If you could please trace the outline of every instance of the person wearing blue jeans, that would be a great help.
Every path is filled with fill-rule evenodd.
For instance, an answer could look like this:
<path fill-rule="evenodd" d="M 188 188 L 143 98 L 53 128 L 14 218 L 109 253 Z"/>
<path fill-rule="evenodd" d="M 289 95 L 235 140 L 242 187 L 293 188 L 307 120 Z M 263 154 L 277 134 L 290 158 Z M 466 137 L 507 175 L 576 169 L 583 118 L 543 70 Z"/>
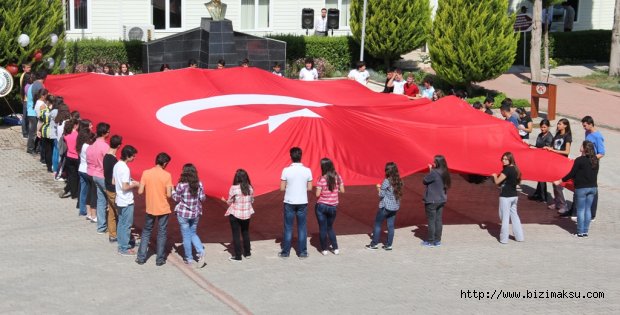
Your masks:
<path fill-rule="evenodd" d="M 82 216 L 87 216 L 87 198 L 90 188 L 88 177 L 87 173 L 82 172 L 78 172 L 79 176 L 79 202 L 78 200 L 79 208 L 79 215 Z"/>
<path fill-rule="evenodd" d="M 575 193 L 577 216 L 577 232 L 574 236 L 581 237 L 588 237 L 590 223 L 592 216 L 592 207 L 597 191 L 597 177 L 599 169 L 599 159 L 597 156 L 594 145 L 591 141 L 585 140 L 580 148 L 582 155 L 574 160 L 573 166 L 568 174 L 561 179 L 565 182 L 573 178 L 575 189 Z M 561 181 L 556 181 L 555 184 L 559 185 Z"/>
<path fill-rule="evenodd" d="M 93 181 L 96 187 L 97 199 L 96 215 L 97 217 L 97 233 L 105 233 L 107 230 L 107 196 L 105 192 L 105 179 L 102 177 L 93 176 Z"/>
<path fill-rule="evenodd" d="M 329 239 L 336 254 L 339 249 L 335 232 L 333 228 L 337 213 L 337 208 L 338 207 L 320 203 L 315 204 L 315 211 L 317 219 L 319 226 L 319 237 L 321 250 L 325 256 L 328 247 L 327 240 L 327 236 Z"/>
<path fill-rule="evenodd" d="M 394 234 L 395 217 L 400 207 L 400 202 L 402 195 L 403 180 L 400 177 L 397 165 L 393 162 L 388 162 L 385 167 L 385 178 L 381 184 L 377 184 L 377 188 L 380 201 L 379 204 L 379 208 L 375 219 L 373 233 L 371 243 L 365 246 L 367 249 L 372 250 L 378 249 L 378 244 L 381 233 L 381 227 L 384 220 L 387 222 L 388 233 L 387 242 L 381 247 L 385 250 L 392 250 Z"/>
<path fill-rule="evenodd" d="M 307 249 L 307 204 L 292 204 L 284 203 L 284 232 L 283 236 L 281 256 L 288 256 L 290 252 L 292 239 L 293 225 L 295 218 L 297 219 L 298 243 L 298 254 L 300 258 L 305 258 L 308 256 Z"/>
<path fill-rule="evenodd" d="M 118 252 L 122 255 L 135 255 L 134 251 L 130 250 L 130 229 L 133 224 L 134 212 L 134 204 L 130 204 L 126 206 L 121 206 L 117 205 L 118 212 L 117 231 Z"/>
<path fill-rule="evenodd" d="M 391 250 L 393 242 L 394 237 L 395 221 L 397 211 L 391 211 L 384 208 L 379 208 L 375 218 L 372 240 L 369 249 L 374 249 L 370 247 L 376 247 L 379 241 L 381 234 L 381 227 L 384 220 L 386 221 L 387 228 L 388 232 L 386 244 L 382 247 L 387 250 Z"/>
<path fill-rule="evenodd" d="M 581 188 L 575 190 L 576 199 L 577 221 L 577 235 L 581 234 L 583 236 L 587 236 L 589 232 L 589 227 L 592 217 L 591 211 L 595 197 L 597 194 L 597 187 L 592 187 L 588 188 Z"/>
<path fill-rule="evenodd" d="M 307 245 L 307 229 L 306 225 L 308 197 L 307 192 L 312 189 L 312 174 L 310 169 L 301 164 L 302 150 L 297 147 L 292 147 L 289 152 L 292 161 L 291 165 L 283 169 L 281 177 L 280 190 L 285 191 L 284 202 L 284 223 L 283 240 L 281 246 L 281 250 L 278 254 L 279 257 L 284 258 L 289 257 L 290 253 L 292 237 L 293 223 L 294 218 L 297 217 L 298 243 L 298 255 L 300 259 L 308 258 Z"/>
<path fill-rule="evenodd" d="M 165 170 L 172 157 L 162 151 L 156 157 L 154 167 L 143 171 L 140 181 L 138 193 L 145 194 L 146 207 L 145 222 L 142 233 L 141 240 L 137 256 L 136 263 L 141 264 L 145 263 L 147 258 L 148 247 L 154 225 L 156 220 L 158 221 L 157 244 L 156 251 L 157 255 L 156 260 L 156 266 L 163 266 L 166 262 L 165 251 L 167 239 L 167 229 L 169 217 L 171 210 L 168 198 L 172 197 L 172 191 L 174 187 L 172 183 L 171 174 Z"/>
<path fill-rule="evenodd" d="M 121 160 L 116 163 L 113 168 L 112 175 L 114 183 L 115 193 L 114 201 L 118 210 L 117 233 L 117 239 L 118 253 L 123 256 L 132 256 L 136 255 L 135 250 L 130 248 L 130 230 L 133 223 L 134 213 L 134 199 L 133 190 L 141 185 L 138 182 L 131 179 L 130 174 L 130 170 L 127 163 L 132 162 L 135 158 L 137 151 L 132 145 L 126 145 L 121 152 Z"/>
<path fill-rule="evenodd" d="M 197 251 L 199 257 L 203 257 L 205 253 L 204 252 L 204 247 L 196 232 L 200 216 L 193 218 L 184 218 L 177 214 L 177 217 L 181 231 L 183 241 L 183 245 L 185 257 L 186 262 L 193 262 L 192 245 Z"/>

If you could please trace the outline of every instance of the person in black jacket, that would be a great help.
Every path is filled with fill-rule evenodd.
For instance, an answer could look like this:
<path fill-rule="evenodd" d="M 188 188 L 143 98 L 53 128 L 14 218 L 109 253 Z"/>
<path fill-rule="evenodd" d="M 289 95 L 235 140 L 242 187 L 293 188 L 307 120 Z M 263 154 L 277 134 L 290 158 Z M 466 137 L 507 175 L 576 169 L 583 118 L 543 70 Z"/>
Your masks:
<path fill-rule="evenodd" d="M 424 177 L 423 183 L 426 187 L 424 197 L 425 211 L 428 222 L 428 233 L 427 240 L 422 242 L 421 245 L 427 247 L 437 247 L 441 246 L 442 227 L 442 215 L 443 209 L 447 200 L 447 191 L 451 184 L 451 180 L 445 157 L 441 155 L 435 155 L 433 164 L 429 164 L 429 174 Z"/>
<path fill-rule="evenodd" d="M 582 143 L 581 150 L 582 155 L 575 160 L 572 168 L 568 174 L 562 178 L 562 181 L 574 180 L 576 201 L 577 217 L 577 232 L 574 236 L 581 237 L 588 237 L 589 227 L 591 219 L 591 209 L 594 198 L 597 193 L 597 177 L 599 166 L 599 162 L 594 149 L 594 144 L 587 140 Z M 559 185 L 561 181 L 556 181 L 555 184 Z"/>

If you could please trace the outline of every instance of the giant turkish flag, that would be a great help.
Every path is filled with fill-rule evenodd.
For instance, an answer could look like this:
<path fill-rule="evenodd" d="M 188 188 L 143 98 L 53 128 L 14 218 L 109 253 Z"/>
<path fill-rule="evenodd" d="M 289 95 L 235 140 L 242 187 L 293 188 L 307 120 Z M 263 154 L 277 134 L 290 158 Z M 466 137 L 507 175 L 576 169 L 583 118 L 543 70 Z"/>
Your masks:
<path fill-rule="evenodd" d="M 208 194 L 217 197 L 227 194 L 237 167 L 248 170 L 257 196 L 278 189 L 282 169 L 290 164 L 289 149 L 296 145 L 303 149 L 302 162 L 311 168 L 316 179 L 320 172 L 319 160 L 324 157 L 332 159 L 347 185 L 366 185 L 378 183 L 384 176 L 384 164 L 389 161 L 396 161 L 403 177 L 425 169 L 436 154 L 444 154 L 452 171 L 487 175 L 501 172 L 501 155 L 508 150 L 513 153 L 525 179 L 549 182 L 560 178 L 569 172 L 572 162 L 561 155 L 530 147 L 522 142 L 516 130 L 511 124 L 473 109 L 466 103 L 454 97 L 446 97 L 436 102 L 425 100 L 410 101 L 402 96 L 372 92 L 355 81 L 346 80 L 309 82 L 286 79 L 256 68 L 233 68 L 220 70 L 187 69 L 131 76 L 109 76 L 89 73 L 47 77 L 46 85 L 52 94 L 61 95 L 72 110 L 79 110 L 82 117 L 92 120 L 94 124 L 103 121 L 111 124 L 111 134 L 123 135 L 123 143 L 135 146 L 139 152 L 135 161 L 130 166 L 134 177 L 138 178 L 143 170 L 152 167 L 157 153 L 166 152 L 173 157 L 168 169 L 177 178 L 184 163 L 195 163 Z"/>

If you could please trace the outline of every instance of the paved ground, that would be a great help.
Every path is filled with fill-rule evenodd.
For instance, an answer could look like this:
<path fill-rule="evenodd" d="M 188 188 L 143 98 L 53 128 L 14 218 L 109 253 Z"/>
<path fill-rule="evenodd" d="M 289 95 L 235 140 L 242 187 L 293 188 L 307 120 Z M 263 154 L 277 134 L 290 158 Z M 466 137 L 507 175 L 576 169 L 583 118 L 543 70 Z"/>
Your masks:
<path fill-rule="evenodd" d="M 199 226 L 208 252 L 207 266 L 196 271 L 179 265 L 179 256 L 173 251 L 164 267 L 155 267 L 153 258 L 144 266 L 137 266 L 131 258 L 118 256 L 106 237 L 95 233 L 95 226 L 77 217 L 74 201 L 56 197 L 62 185 L 51 180 L 40 163 L 24 152 L 23 141 L 17 128 L 1 128 L 0 133 L 0 193 L 0 229 L 2 260 L 0 264 L 0 313 L 164 313 L 213 314 L 242 313 L 271 314 L 298 313 L 302 314 L 333 313 L 463 313 L 591 313 L 612 314 L 620 308 L 618 220 L 620 174 L 616 170 L 620 160 L 614 148 L 620 147 L 620 132 L 603 128 L 608 150 L 599 176 L 600 194 L 599 214 L 588 239 L 571 237 L 575 225 L 570 220 L 559 218 L 541 204 L 520 197 L 519 211 L 524 222 L 526 242 L 498 245 L 497 190 L 491 183 L 469 184 L 456 175 L 446 213 L 442 248 L 427 249 L 418 245 L 426 233 L 420 198 L 419 175 L 407 178 L 407 197 L 397 219 L 398 227 L 393 252 L 366 250 L 375 205 L 359 204 L 358 199 L 372 189 L 366 187 L 350 188 L 339 210 L 337 225 L 341 255 L 321 256 L 316 249 L 317 230 L 314 216 L 309 216 L 310 258 L 306 260 L 277 258 L 281 225 L 281 209 L 269 209 L 258 205 L 276 203 L 282 198 L 276 192 L 260 198 L 252 225 L 253 258 L 237 264 L 228 261 L 228 228 L 215 201 L 207 202 L 208 214 Z M 588 291 L 603 292 L 604 298 L 597 299 L 485 299 L 465 299 L 467 291 L 482 291 L 496 297 L 499 293 L 537 291 L 544 296 L 557 291 L 584 293 Z M 576 144 L 583 140 L 583 133 L 577 121 L 571 120 Z M 171 243 L 179 243 L 177 223 L 171 220 Z M 610 118 L 611 127 L 620 127 L 620 122 L 612 123 L 610 115 L 594 115 L 596 121 Z M 569 116 L 580 117 L 580 112 L 566 112 Z M 532 183 L 522 185 L 525 192 L 531 189 Z M 138 214 L 136 225 L 141 226 L 142 220 Z M 575 157 L 578 151 L 575 147 L 570 156 Z"/>

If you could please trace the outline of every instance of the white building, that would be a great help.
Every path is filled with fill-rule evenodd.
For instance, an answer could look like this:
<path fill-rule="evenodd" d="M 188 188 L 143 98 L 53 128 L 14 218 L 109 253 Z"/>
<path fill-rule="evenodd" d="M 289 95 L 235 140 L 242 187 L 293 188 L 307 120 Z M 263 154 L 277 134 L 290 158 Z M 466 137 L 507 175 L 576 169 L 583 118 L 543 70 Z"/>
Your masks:
<path fill-rule="evenodd" d="M 127 32 L 136 26 L 146 30 L 150 30 L 151 39 L 158 39 L 176 33 L 199 27 L 201 18 L 210 16 L 204 5 L 210 0 L 63 0 L 66 10 L 65 14 L 67 38 L 73 40 L 85 38 L 101 38 L 114 40 L 127 39 Z M 305 30 L 301 30 L 301 13 L 303 8 L 312 8 L 315 12 L 315 16 L 319 17 L 321 8 L 336 8 L 340 10 L 340 29 L 334 31 L 334 35 L 349 34 L 349 0 L 222 0 L 227 6 L 226 18 L 232 21 L 234 30 L 256 35 L 275 34 L 305 34 Z"/>
<path fill-rule="evenodd" d="M 599 30 L 597 29 L 611 30 L 613 26 L 615 0 L 568 0 L 567 2 L 572 6 L 575 11 L 575 18 L 573 26 L 573 31 L 588 30 Z M 554 8 L 552 28 L 552 31 L 563 31 L 563 26 L 564 9 L 561 4 L 557 4 Z M 528 13 L 532 14 L 532 3 L 527 0 L 510 0 L 510 9 L 514 12 L 519 12 L 520 7 L 524 6 L 528 9 Z"/>
<path fill-rule="evenodd" d="M 127 39 L 127 32 L 135 26 L 150 31 L 151 39 L 157 39 L 172 34 L 199 27 L 201 18 L 209 16 L 204 4 L 210 0 L 63 0 L 66 8 L 66 33 L 68 39 L 93 38 L 118 39 Z M 349 23 L 349 12 L 350 0 L 222 0 L 228 5 L 226 18 L 232 21 L 235 30 L 256 35 L 275 34 L 305 34 L 301 27 L 301 12 L 303 8 L 313 8 L 317 17 L 322 7 L 340 9 L 340 29 L 334 31 L 334 35 L 350 34 Z M 615 0 L 568 0 L 576 12 L 573 30 L 612 29 Z M 554 10 L 554 21 L 552 31 L 562 30 L 564 9 L 558 4 Z M 510 11 L 517 12 L 521 6 L 526 6 L 531 14 L 531 2 L 527 0 L 510 0 Z M 431 6 L 437 7 L 438 0 L 430 0 Z M 375 0 L 379 1 L 396 1 L 394 0 Z"/>

